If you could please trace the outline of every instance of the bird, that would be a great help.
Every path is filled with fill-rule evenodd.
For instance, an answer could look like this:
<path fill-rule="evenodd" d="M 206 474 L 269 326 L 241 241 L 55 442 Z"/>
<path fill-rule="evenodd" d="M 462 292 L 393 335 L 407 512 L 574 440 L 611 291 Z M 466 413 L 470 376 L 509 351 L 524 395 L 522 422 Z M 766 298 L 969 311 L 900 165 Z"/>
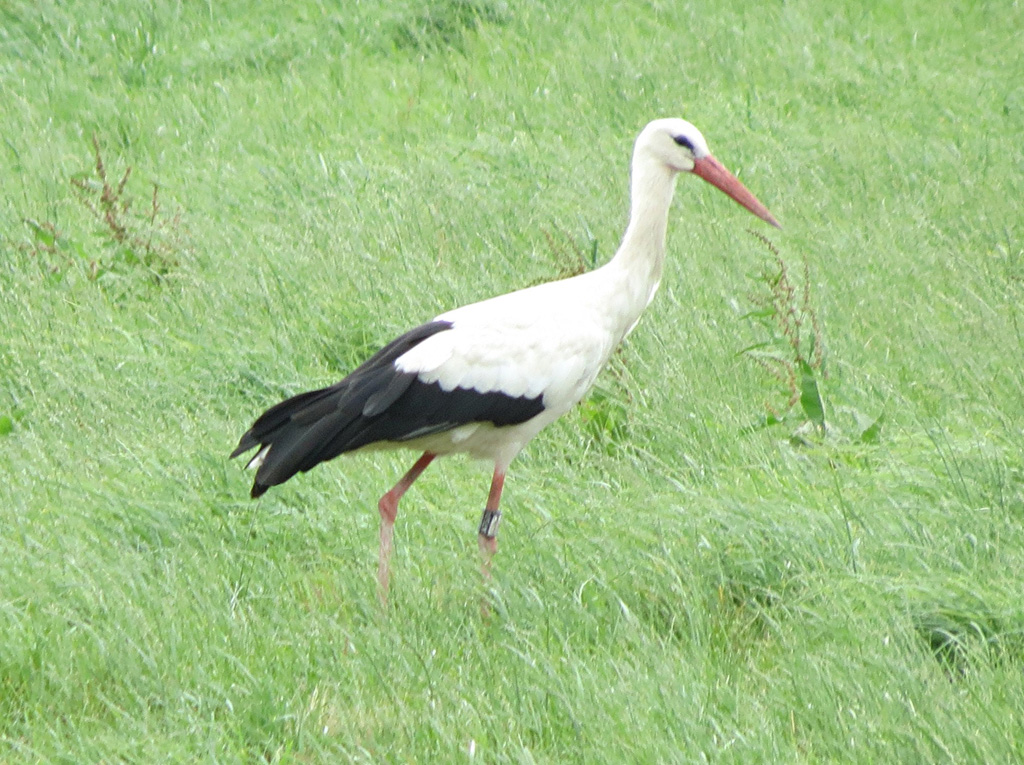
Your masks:
<path fill-rule="evenodd" d="M 511 462 L 539 432 L 566 413 L 584 397 L 620 342 L 632 331 L 659 288 L 666 254 L 666 233 L 677 177 L 687 172 L 709 182 L 767 224 L 782 228 L 769 211 L 710 151 L 703 135 L 692 123 L 680 118 L 661 118 L 648 123 L 635 139 L 630 170 L 630 210 L 627 229 L 615 254 L 605 265 L 575 276 L 536 285 L 449 310 L 393 339 L 336 384 L 296 395 L 267 409 L 241 437 L 231 458 L 258 449 L 246 466 L 256 470 L 251 493 L 253 499 L 294 476 L 347 452 L 404 448 L 421 453 L 412 466 L 377 502 L 380 517 L 377 586 L 382 603 L 388 599 L 394 527 L 400 500 L 436 457 L 462 453 L 493 463 L 493 474 L 478 530 L 482 574 L 487 582 L 496 550 L 503 487 Z"/>

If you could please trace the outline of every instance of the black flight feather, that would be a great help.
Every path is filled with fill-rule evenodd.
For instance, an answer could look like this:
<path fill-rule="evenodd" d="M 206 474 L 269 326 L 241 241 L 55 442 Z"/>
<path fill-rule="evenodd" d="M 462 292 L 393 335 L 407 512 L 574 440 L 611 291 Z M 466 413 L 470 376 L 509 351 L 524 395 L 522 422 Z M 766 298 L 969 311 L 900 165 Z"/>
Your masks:
<path fill-rule="evenodd" d="M 259 446 L 265 453 L 257 471 L 251 494 L 257 498 L 269 488 L 336 456 L 378 442 L 399 442 L 449 430 L 468 423 L 488 422 L 500 427 L 525 422 L 543 411 L 542 397 L 515 397 L 497 391 L 484 393 L 462 387 L 445 392 L 438 383 L 424 383 L 415 373 L 397 371 L 395 360 L 434 334 L 451 329 L 451 322 L 435 321 L 416 327 L 385 346 L 341 381 L 329 387 L 299 394 L 268 409 L 241 438 L 231 458 Z"/>

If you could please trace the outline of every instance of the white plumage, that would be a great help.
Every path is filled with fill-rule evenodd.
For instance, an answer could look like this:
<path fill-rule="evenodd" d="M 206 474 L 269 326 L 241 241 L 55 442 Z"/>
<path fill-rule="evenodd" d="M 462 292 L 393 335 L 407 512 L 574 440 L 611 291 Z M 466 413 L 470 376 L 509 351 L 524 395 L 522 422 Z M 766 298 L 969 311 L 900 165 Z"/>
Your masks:
<path fill-rule="evenodd" d="M 573 407 L 589 390 L 619 343 L 632 330 L 657 291 L 663 269 L 667 220 L 677 174 L 688 171 L 711 183 L 768 223 L 778 225 L 765 207 L 711 155 L 701 133 L 682 119 L 661 119 L 647 125 L 635 142 L 631 173 L 631 210 L 629 224 L 617 254 L 603 267 L 575 277 L 528 288 L 451 310 L 395 340 L 337 385 L 297 396 L 268 410 L 241 439 L 235 455 L 259 445 L 253 496 L 339 453 L 367 448 L 410 447 L 425 453 L 378 505 L 382 519 L 379 579 L 382 595 L 387 592 L 392 530 L 399 499 L 435 456 L 461 452 L 494 461 L 494 477 L 479 531 L 486 573 L 495 548 L 499 503 L 505 473 L 514 457 L 538 432 Z"/>

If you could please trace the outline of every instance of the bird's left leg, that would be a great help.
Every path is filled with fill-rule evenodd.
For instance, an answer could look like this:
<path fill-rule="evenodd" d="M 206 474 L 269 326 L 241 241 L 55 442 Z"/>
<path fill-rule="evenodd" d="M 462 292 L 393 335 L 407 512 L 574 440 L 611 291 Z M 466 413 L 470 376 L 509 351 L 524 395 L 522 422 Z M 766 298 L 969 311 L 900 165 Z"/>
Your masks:
<path fill-rule="evenodd" d="M 393 529 L 398 509 L 399 500 L 436 456 L 433 452 L 425 452 L 393 488 L 381 497 L 378 507 L 381 518 L 378 575 L 378 593 L 382 603 L 386 603 L 389 588 L 390 560 L 393 543 Z"/>
<path fill-rule="evenodd" d="M 497 549 L 497 533 L 501 515 L 499 507 L 506 472 L 496 467 L 493 476 L 486 506 L 483 512 L 479 528 L 479 542 L 482 558 L 482 572 L 485 584 L 490 578 L 491 561 Z"/>

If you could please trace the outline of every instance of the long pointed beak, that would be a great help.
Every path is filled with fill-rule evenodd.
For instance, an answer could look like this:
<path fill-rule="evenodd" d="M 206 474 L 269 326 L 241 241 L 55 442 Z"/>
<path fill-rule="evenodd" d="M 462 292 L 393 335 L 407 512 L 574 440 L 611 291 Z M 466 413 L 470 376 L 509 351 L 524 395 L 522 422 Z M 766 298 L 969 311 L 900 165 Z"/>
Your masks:
<path fill-rule="evenodd" d="M 714 156 L 708 155 L 694 161 L 693 173 L 719 189 L 748 210 L 771 225 L 781 229 L 780 225 L 763 204 L 728 170 Z"/>

